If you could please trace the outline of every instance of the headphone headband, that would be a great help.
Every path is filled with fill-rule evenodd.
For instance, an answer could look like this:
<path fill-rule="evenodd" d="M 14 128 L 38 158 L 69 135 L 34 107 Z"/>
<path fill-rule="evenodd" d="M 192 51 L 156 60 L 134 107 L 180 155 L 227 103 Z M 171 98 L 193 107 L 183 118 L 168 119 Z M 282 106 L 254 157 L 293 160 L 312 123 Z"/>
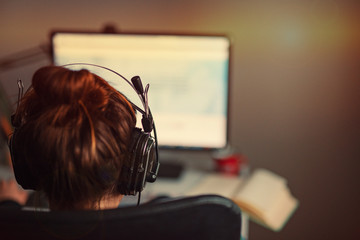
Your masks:
<path fill-rule="evenodd" d="M 132 101 L 128 100 L 133 107 L 134 108 L 142 114 L 143 118 L 152 119 L 151 113 L 148 104 L 148 99 L 147 95 L 149 87 L 149 84 L 146 85 L 145 91 L 144 92 L 142 82 L 139 76 L 134 76 L 131 80 L 131 82 L 122 75 L 119 73 L 109 68 L 100 65 L 88 63 L 69 63 L 71 64 L 67 64 L 60 66 L 62 67 L 75 66 L 82 66 L 80 65 L 96 67 L 107 70 L 115 74 L 121 78 L 129 84 L 132 88 L 139 96 L 144 108 L 144 110 L 143 110 L 135 104 Z M 142 128 L 147 132 L 151 132 L 151 131 L 153 127 L 153 123 L 154 122 L 150 121 L 150 126 L 151 130 L 150 131 L 146 131 L 146 129 L 149 130 L 149 126 L 144 127 Z"/>

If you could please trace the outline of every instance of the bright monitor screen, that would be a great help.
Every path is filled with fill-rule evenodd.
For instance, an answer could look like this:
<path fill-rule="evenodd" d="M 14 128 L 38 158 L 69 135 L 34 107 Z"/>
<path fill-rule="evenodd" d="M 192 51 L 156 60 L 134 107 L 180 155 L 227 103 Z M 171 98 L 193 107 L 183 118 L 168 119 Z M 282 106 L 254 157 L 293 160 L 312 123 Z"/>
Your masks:
<path fill-rule="evenodd" d="M 87 63 L 100 65 L 116 71 L 129 80 L 134 76 L 140 76 L 144 85 L 149 84 L 148 97 L 156 128 L 159 147 L 170 148 L 201 149 L 216 149 L 226 147 L 228 139 L 228 101 L 230 42 L 228 37 L 219 35 L 149 34 L 130 33 L 112 34 L 107 33 L 55 32 L 51 36 L 53 61 L 55 65 L 63 65 L 71 63 Z M 135 104 L 143 109 L 142 104 L 134 90 L 122 79 L 109 71 L 102 69 L 85 66 L 77 66 L 77 68 L 86 68 L 102 77 Z M 138 124 L 140 125 L 141 114 L 138 114 Z"/>

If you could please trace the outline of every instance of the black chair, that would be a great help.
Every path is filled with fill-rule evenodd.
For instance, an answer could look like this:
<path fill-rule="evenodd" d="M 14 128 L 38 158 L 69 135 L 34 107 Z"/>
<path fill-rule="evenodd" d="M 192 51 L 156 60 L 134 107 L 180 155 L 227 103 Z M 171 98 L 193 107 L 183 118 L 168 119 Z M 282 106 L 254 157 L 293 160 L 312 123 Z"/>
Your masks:
<path fill-rule="evenodd" d="M 183 240 L 194 239 L 239 240 L 241 236 L 241 212 L 239 208 L 235 203 L 228 199 L 217 195 L 203 195 L 171 200 L 159 200 L 137 206 L 131 206 L 108 210 L 94 211 L 42 211 L 24 210 L 7 207 L 0 207 L 0 239 L 122 239 L 157 239 L 155 240 L 167 239 L 171 240 L 176 239 Z"/>

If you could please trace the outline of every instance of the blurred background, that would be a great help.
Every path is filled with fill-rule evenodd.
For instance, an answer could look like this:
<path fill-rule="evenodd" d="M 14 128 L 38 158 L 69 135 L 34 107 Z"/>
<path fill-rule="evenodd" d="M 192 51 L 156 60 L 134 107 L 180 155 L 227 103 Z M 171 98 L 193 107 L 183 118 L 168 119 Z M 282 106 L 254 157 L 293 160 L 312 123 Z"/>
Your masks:
<path fill-rule="evenodd" d="M 20 76 L 28 88 L 33 73 L 38 67 L 51 63 L 45 51 L 50 31 L 55 29 L 99 31 L 109 23 L 124 31 L 168 32 L 225 33 L 233 39 L 231 98 L 230 142 L 233 146 L 248 157 L 251 168 L 265 167 L 287 178 L 291 192 L 300 202 L 299 208 L 281 232 L 274 232 L 250 222 L 249 239 L 360 239 L 360 173 L 360 1 L 356 0 L 194 0 L 145 0 L 59 1 L 49 0 L 17 1 L 1 0 L 0 5 L 0 60 L 7 59 L 17 53 L 35 55 L 29 62 L 0 63 L 0 79 L 3 90 L 12 108 L 17 98 L 17 80 Z"/>

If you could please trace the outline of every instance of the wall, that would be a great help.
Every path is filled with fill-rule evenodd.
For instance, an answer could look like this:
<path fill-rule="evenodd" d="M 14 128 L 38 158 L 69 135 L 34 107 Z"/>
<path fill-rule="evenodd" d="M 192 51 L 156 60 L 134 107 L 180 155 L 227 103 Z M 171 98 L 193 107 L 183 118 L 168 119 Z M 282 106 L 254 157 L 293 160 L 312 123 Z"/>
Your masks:
<path fill-rule="evenodd" d="M 240 151 L 247 155 L 253 168 L 265 167 L 287 178 L 291 191 L 300 201 L 300 207 L 282 231 L 277 234 L 252 223 L 250 227 L 250 239 L 354 239 L 360 235 L 358 223 L 360 193 L 358 173 L 359 165 L 359 130 L 360 50 L 359 22 L 360 5 L 358 1 L 344 0 L 203 0 L 193 1 L 137 0 L 67 1 L 40 0 L 28 1 L 23 0 L 13 1 L 0 1 L 0 55 L 2 59 L 13 53 L 47 43 L 49 31 L 56 28 L 99 30 L 109 21 L 125 31 L 165 31 L 226 33 L 232 36 L 234 43 L 232 73 L 231 104 L 231 142 Z M 28 84 L 32 74 L 38 67 L 49 62 L 44 54 L 35 62 L 10 69 L 0 69 L 0 79 L 10 98 L 15 101 L 17 93 L 16 79 L 20 77 Z"/>

